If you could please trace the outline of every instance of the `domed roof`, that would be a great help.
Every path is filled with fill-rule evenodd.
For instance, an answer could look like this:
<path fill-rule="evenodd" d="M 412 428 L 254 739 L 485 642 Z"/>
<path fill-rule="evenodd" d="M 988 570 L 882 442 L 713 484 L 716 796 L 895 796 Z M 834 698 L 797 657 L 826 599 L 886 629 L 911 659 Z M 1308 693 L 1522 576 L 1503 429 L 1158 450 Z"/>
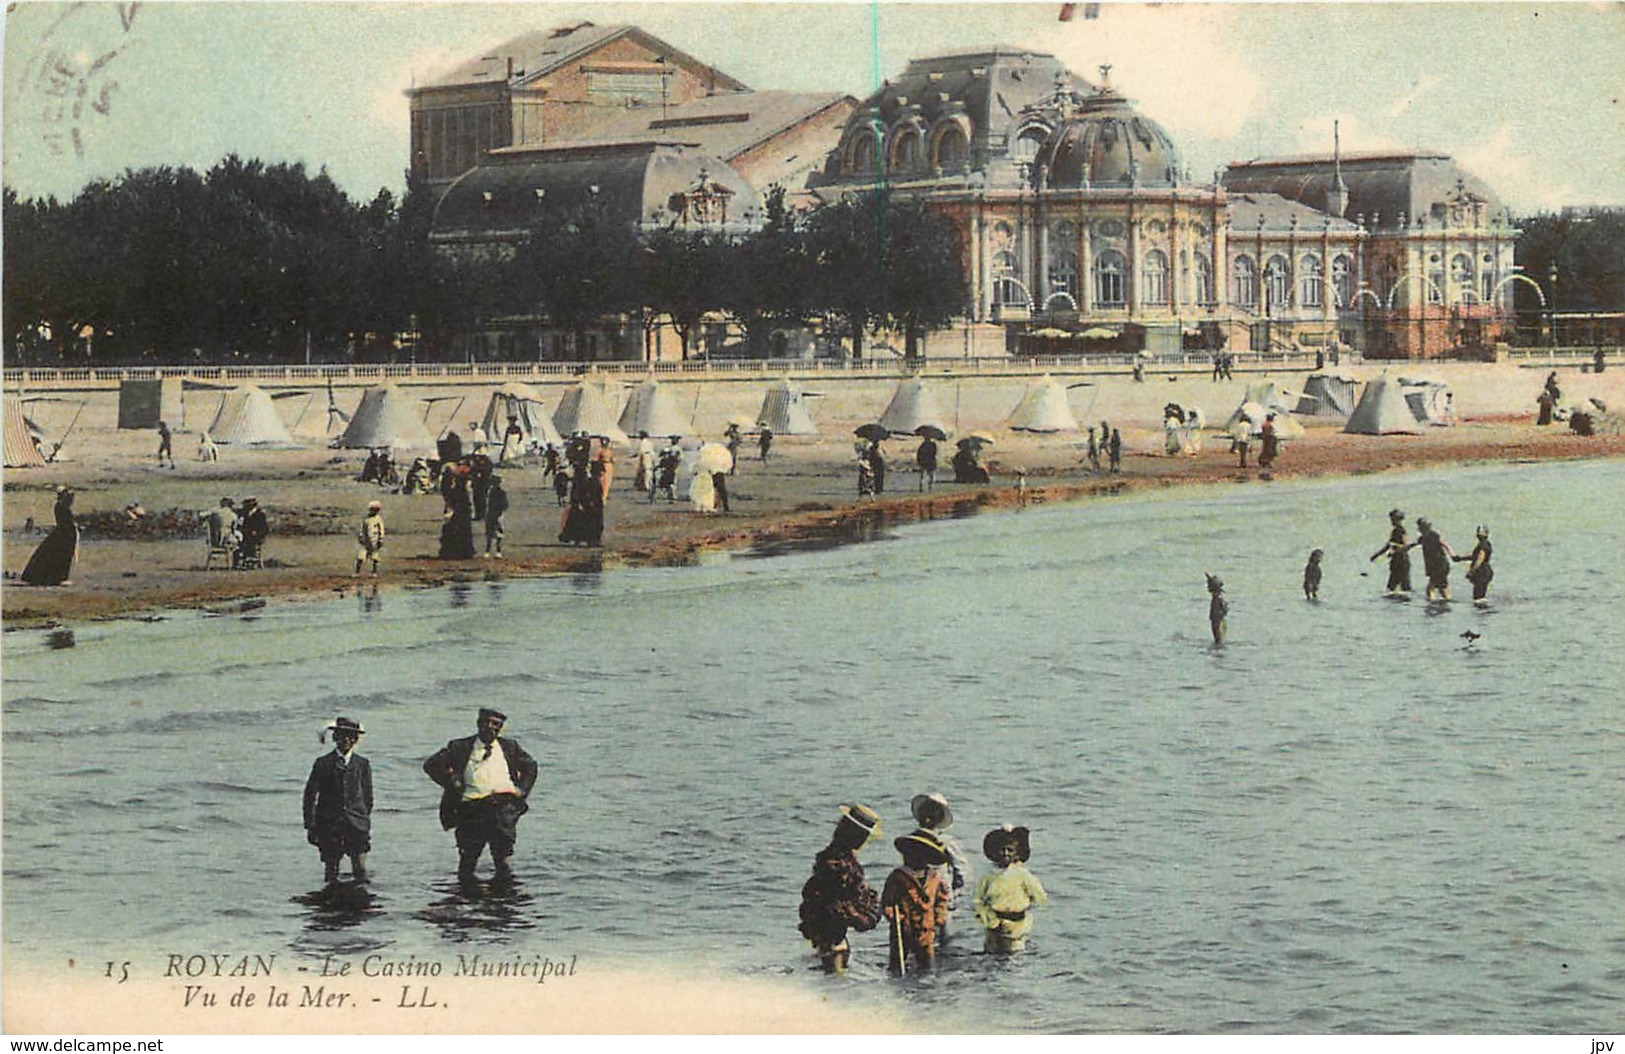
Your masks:
<path fill-rule="evenodd" d="M 1182 164 L 1173 140 L 1159 124 L 1139 114 L 1130 101 L 1108 87 L 1103 87 L 1058 123 L 1036 157 L 1047 188 L 1064 188 L 1088 185 L 1139 183 L 1166 186 L 1176 183 Z"/>

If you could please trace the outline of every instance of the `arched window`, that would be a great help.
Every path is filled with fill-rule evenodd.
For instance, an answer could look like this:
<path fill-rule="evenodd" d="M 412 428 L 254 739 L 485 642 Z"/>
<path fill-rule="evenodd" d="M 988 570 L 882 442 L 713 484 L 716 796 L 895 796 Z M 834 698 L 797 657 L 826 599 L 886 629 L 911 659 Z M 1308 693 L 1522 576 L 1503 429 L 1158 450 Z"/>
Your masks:
<path fill-rule="evenodd" d="M 873 174 L 876 170 L 876 164 L 878 156 L 877 137 L 873 130 L 867 128 L 854 132 L 850 142 L 848 153 L 848 173 L 856 175 Z"/>
<path fill-rule="evenodd" d="M 1060 248 L 1052 254 L 1049 272 L 1051 294 L 1064 292 L 1076 302 L 1078 295 L 1078 279 L 1079 257 L 1077 252 L 1069 248 Z"/>
<path fill-rule="evenodd" d="M 1216 293 L 1211 262 L 1204 254 L 1196 253 L 1193 257 L 1194 292 L 1197 304 L 1210 305 L 1216 302 Z"/>
<path fill-rule="evenodd" d="M 1306 254 L 1300 259 L 1299 274 L 1299 303 L 1306 307 L 1320 307 L 1324 304 L 1322 294 L 1324 275 L 1324 271 L 1320 257 L 1316 254 Z"/>
<path fill-rule="evenodd" d="M 962 129 L 955 124 L 944 129 L 936 140 L 933 164 L 943 172 L 956 172 L 964 169 L 968 156 L 968 143 Z"/>
<path fill-rule="evenodd" d="M 1428 275 L 1426 302 L 1430 304 L 1439 304 L 1444 302 L 1445 274 L 1442 258 L 1439 254 L 1429 254 Z"/>
<path fill-rule="evenodd" d="M 1337 306 L 1343 309 L 1353 308 L 1354 292 L 1353 258 L 1340 254 L 1334 258 L 1332 265 L 1332 283 Z"/>
<path fill-rule="evenodd" d="M 1017 259 L 1014 253 L 1003 249 L 994 255 L 992 277 L 993 298 L 996 305 L 1024 305 L 1029 303 L 1029 299 L 1019 280 L 1017 273 Z"/>
<path fill-rule="evenodd" d="M 1019 135 L 1012 151 L 1012 159 L 1019 163 L 1029 164 L 1034 161 L 1046 137 L 1046 130 L 1040 127 L 1024 129 Z"/>
<path fill-rule="evenodd" d="M 1278 310 L 1287 306 L 1290 294 L 1290 266 L 1286 258 L 1275 254 L 1268 261 L 1265 269 L 1266 299 L 1266 312 Z"/>
<path fill-rule="evenodd" d="M 1475 300 L 1480 299 L 1475 286 L 1475 279 L 1471 257 L 1465 254 L 1457 254 L 1451 259 L 1450 276 L 1450 286 L 1456 297 L 1463 300 Z"/>
<path fill-rule="evenodd" d="M 1168 263 L 1166 255 L 1159 250 L 1152 250 L 1145 255 L 1142 266 L 1143 283 L 1142 298 L 1146 304 L 1166 304 L 1168 300 Z"/>
<path fill-rule="evenodd" d="M 1113 249 L 1100 254 L 1096 259 L 1094 269 L 1095 303 L 1101 307 L 1122 306 L 1125 302 L 1125 261 L 1122 254 Z"/>
<path fill-rule="evenodd" d="M 1238 255 L 1234 262 L 1234 302 L 1239 306 L 1256 307 L 1258 300 L 1258 290 L 1256 264 L 1249 255 Z"/>
<path fill-rule="evenodd" d="M 918 128 L 910 127 L 899 132 L 893 146 L 891 168 L 893 172 L 904 173 L 915 172 L 923 168 L 923 138 Z"/>

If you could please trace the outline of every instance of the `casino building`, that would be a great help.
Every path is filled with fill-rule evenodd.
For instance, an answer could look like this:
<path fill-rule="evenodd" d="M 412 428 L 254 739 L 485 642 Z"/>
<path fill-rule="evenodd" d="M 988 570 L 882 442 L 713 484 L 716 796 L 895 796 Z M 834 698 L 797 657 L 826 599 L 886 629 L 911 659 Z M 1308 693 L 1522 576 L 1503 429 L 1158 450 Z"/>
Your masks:
<path fill-rule="evenodd" d="M 806 207 L 879 188 L 918 197 L 954 220 L 961 233 L 966 274 L 964 325 L 927 341 L 927 354 L 1226 349 L 1271 352 L 1342 345 L 1375 357 L 1426 358 L 1487 346 L 1511 324 L 1514 230 L 1508 212 L 1489 188 L 1444 155 L 1422 152 L 1341 154 L 1310 156 L 1236 161 L 1212 180 L 1193 179 L 1169 133 L 1111 84 L 1108 67 L 1090 84 L 1045 52 L 998 46 L 917 59 L 862 103 L 841 94 L 754 90 L 635 27 L 577 24 L 517 38 L 410 91 L 412 171 L 441 194 L 430 239 L 445 252 L 480 252 L 515 241 L 544 211 L 595 205 L 645 230 L 673 223 L 738 231 L 760 225 L 763 193 L 777 184 Z"/>

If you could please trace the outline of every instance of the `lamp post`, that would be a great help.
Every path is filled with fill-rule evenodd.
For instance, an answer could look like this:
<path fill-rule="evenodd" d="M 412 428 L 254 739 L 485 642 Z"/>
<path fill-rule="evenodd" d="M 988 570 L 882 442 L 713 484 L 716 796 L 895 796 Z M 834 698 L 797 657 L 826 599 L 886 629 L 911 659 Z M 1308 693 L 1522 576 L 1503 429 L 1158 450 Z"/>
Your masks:
<path fill-rule="evenodd" d="M 1549 285 L 1548 312 L 1550 320 L 1550 344 L 1555 349 L 1558 343 L 1557 326 L 1557 300 L 1558 270 L 1555 260 L 1549 265 L 1548 276 Z"/>

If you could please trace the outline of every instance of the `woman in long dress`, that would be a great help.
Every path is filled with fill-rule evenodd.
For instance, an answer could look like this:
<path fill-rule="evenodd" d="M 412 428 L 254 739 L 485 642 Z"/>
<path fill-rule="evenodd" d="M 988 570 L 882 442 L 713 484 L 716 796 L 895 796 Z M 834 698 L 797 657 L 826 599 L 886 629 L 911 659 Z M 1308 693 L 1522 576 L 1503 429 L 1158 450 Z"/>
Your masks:
<path fill-rule="evenodd" d="M 583 544 L 594 547 L 600 545 L 604 527 L 603 487 L 599 478 L 579 464 L 570 466 L 570 481 L 569 496 L 559 540 L 567 545 Z"/>
<path fill-rule="evenodd" d="M 34 552 L 21 574 L 21 581 L 32 585 L 49 586 L 65 584 L 69 581 L 72 566 L 76 556 L 79 537 L 79 528 L 73 516 L 74 491 L 62 486 L 58 489 L 54 512 L 55 526 Z"/>
<path fill-rule="evenodd" d="M 689 499 L 695 512 L 712 513 L 716 508 L 716 491 L 712 472 L 704 466 L 696 462 L 695 471 L 689 490 Z"/>
<path fill-rule="evenodd" d="M 440 539 L 439 559 L 473 559 L 475 555 L 473 532 L 473 512 L 467 471 L 464 466 L 453 466 L 449 471 L 454 472 L 445 492 L 446 511 Z"/>

